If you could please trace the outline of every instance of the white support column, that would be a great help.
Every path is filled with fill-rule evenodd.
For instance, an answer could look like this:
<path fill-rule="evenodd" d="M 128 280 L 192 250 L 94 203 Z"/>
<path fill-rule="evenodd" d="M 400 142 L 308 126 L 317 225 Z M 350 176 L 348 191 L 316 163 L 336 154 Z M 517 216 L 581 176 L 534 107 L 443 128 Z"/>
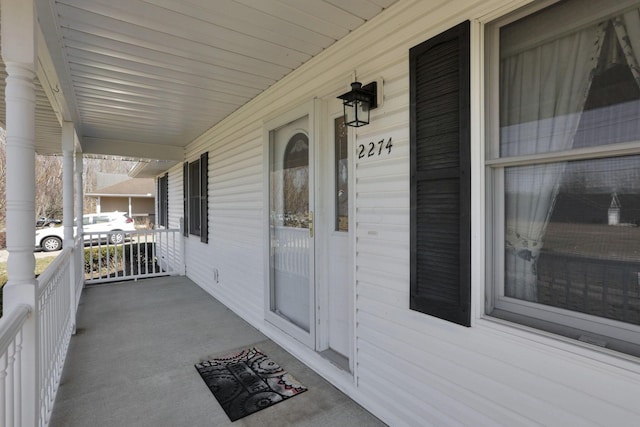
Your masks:
<path fill-rule="evenodd" d="M 75 155 L 75 163 L 76 185 L 77 189 L 76 198 L 76 206 L 75 216 L 77 219 L 76 225 L 77 229 L 77 235 L 80 236 L 82 235 L 83 227 L 83 199 L 84 195 L 83 178 L 83 157 L 82 153 L 78 152 Z"/>
<path fill-rule="evenodd" d="M 96 213 L 101 213 L 101 196 L 97 196 L 96 205 Z"/>
<path fill-rule="evenodd" d="M 63 155 L 63 217 L 64 235 L 63 248 L 67 250 L 74 247 L 74 224 L 73 220 L 74 216 L 74 166 L 75 130 L 72 122 L 63 122 L 62 127 L 62 142 L 61 140 Z M 69 286 L 70 302 L 70 317 L 73 329 L 75 332 L 76 316 L 76 294 L 75 289 L 76 277 L 78 269 L 76 268 L 78 260 L 77 257 L 71 256 L 71 273 Z"/>
<path fill-rule="evenodd" d="M 31 313 L 25 324 L 23 331 L 21 396 L 16 396 L 21 402 L 22 410 L 16 416 L 20 417 L 19 425 L 33 427 L 37 425 L 39 411 L 39 338 L 37 305 L 38 291 L 35 276 L 34 240 L 35 228 L 35 91 L 34 79 L 36 74 L 36 21 L 34 1 L 14 0 L 1 0 L 0 7 L 2 11 L 0 26 L 2 45 L 2 57 L 6 67 L 7 76 L 5 91 L 6 116 L 6 211 L 8 260 L 7 265 L 8 281 L 3 290 L 3 309 L 5 314 L 18 305 L 25 304 L 31 308 Z"/>
<path fill-rule="evenodd" d="M 76 152 L 75 157 L 75 166 L 76 186 L 77 190 L 76 195 L 76 203 L 75 207 L 76 209 L 75 215 L 76 219 L 76 233 L 82 240 L 83 228 L 83 199 L 84 195 L 83 176 L 83 156 L 81 152 Z M 74 254 L 78 266 L 84 265 L 84 251 L 80 250 L 77 254 Z M 83 272 L 85 268 L 80 268 L 75 271 Z"/>
<path fill-rule="evenodd" d="M 132 198 L 130 195 L 128 198 L 128 214 L 131 218 L 132 216 Z"/>
<path fill-rule="evenodd" d="M 64 237 L 63 247 L 73 247 L 74 231 L 73 233 L 74 203 L 74 187 L 73 183 L 74 177 L 74 157 L 75 135 L 74 127 L 72 122 L 63 122 L 62 127 L 63 174 L 63 215 Z"/>

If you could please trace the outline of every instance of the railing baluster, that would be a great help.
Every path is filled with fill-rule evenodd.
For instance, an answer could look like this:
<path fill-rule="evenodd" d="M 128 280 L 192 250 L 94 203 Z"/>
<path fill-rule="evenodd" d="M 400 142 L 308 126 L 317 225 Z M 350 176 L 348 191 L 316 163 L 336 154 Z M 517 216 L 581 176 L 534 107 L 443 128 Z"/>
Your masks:
<path fill-rule="evenodd" d="M 154 275 L 157 271 L 158 266 L 157 265 L 156 248 L 157 250 L 156 244 L 156 240 L 152 233 L 152 242 L 154 243 L 152 246 L 152 252 L 151 256 L 152 266 L 152 272 Z"/>
<path fill-rule="evenodd" d="M 15 392 L 12 398 L 13 402 L 15 425 L 20 427 L 22 424 L 22 404 L 21 400 L 22 392 L 22 384 L 21 380 L 23 375 L 22 368 L 22 359 L 23 333 L 21 329 L 17 334 L 15 340 L 16 345 L 15 350 L 16 361 L 12 372 Z"/>
<path fill-rule="evenodd" d="M 155 257 L 156 245 L 154 237 L 152 233 L 146 232 L 145 235 L 146 254 L 146 258 L 147 274 L 155 274 L 156 272 L 155 261 Z"/>
<path fill-rule="evenodd" d="M 100 240 L 99 239 L 97 243 L 98 253 L 97 252 L 98 260 L 98 272 L 99 278 L 102 278 L 103 271 L 102 270 L 102 244 Z"/>
<path fill-rule="evenodd" d="M 118 261 L 118 243 L 116 242 L 112 242 L 112 236 L 114 235 L 110 235 L 108 239 L 107 244 L 111 246 L 113 249 L 113 264 L 114 276 L 117 277 L 120 275 L 119 270 L 120 265 Z M 122 276 L 126 275 L 125 274 L 123 269 Z M 108 269 L 109 272 L 112 269 Z M 124 236 L 123 239 L 124 241 Z"/>
<path fill-rule="evenodd" d="M 136 266 L 137 266 L 136 275 L 140 275 L 141 273 L 141 253 L 140 238 L 139 236 L 137 240 L 136 238 L 136 248 L 137 248 L 135 260 Z"/>
<path fill-rule="evenodd" d="M 623 287 L 622 291 L 623 295 L 622 294 L 623 299 L 622 304 L 623 309 L 622 312 L 623 321 L 628 322 L 629 320 L 629 293 L 631 272 L 628 268 L 623 271 L 623 281 L 622 285 Z"/>
<path fill-rule="evenodd" d="M 141 240 L 143 241 L 142 245 L 144 249 L 143 248 L 144 257 L 140 256 L 140 253 L 139 256 L 140 268 L 144 271 L 143 275 L 147 276 L 151 273 L 149 273 L 149 268 L 148 255 L 149 257 L 148 248 L 149 250 L 148 243 L 148 234 L 144 231 Z"/>
<path fill-rule="evenodd" d="M 7 426 L 14 426 L 14 404 L 13 400 L 15 397 L 13 391 L 15 387 L 13 375 L 13 365 L 11 361 L 12 359 L 11 349 L 12 344 L 10 344 L 5 354 L 2 354 L 2 370 L 0 373 L 0 382 L 1 386 L 0 393 L 2 400 L 1 412 L 0 412 L 5 420 Z M 5 390 L 9 390 L 9 394 L 5 394 Z"/>
<path fill-rule="evenodd" d="M 7 377 L 9 368 L 8 359 L 8 355 L 3 353 L 4 354 L 0 354 L 0 421 L 4 422 L 8 426 L 12 426 L 8 416 L 6 408 L 10 403 L 13 408 L 12 402 L 9 402 L 9 397 L 5 390 L 10 390 L 10 394 L 13 394 L 13 389 L 7 386 Z"/>
<path fill-rule="evenodd" d="M 570 264 L 568 260 L 565 260 L 565 269 L 566 273 L 565 290 L 565 308 L 570 308 L 570 285 L 571 281 L 570 277 L 571 273 L 570 268 Z"/>
<path fill-rule="evenodd" d="M 583 282 L 584 284 L 582 292 L 583 302 L 583 310 L 587 313 L 589 308 L 588 295 L 589 282 L 588 277 L 588 267 L 582 270 Z"/>
<path fill-rule="evenodd" d="M 111 270 L 117 270 L 117 264 L 113 261 L 115 255 L 112 255 L 112 251 L 116 247 L 112 244 L 111 239 L 112 234 L 109 234 L 105 243 L 105 245 L 107 252 L 106 263 L 107 261 L 106 275 L 107 277 L 111 276 Z"/>

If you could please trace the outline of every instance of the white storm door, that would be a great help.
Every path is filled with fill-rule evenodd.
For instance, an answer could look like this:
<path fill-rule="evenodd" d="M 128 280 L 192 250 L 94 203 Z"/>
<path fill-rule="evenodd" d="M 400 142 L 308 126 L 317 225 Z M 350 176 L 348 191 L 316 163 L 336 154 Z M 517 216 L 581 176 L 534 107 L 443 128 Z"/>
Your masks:
<path fill-rule="evenodd" d="M 315 348 L 315 303 L 314 234 L 314 170 L 313 117 L 311 108 L 307 113 L 280 125 L 276 122 L 267 127 L 268 136 L 269 242 L 269 282 L 266 313 L 267 320 L 311 348 Z"/>

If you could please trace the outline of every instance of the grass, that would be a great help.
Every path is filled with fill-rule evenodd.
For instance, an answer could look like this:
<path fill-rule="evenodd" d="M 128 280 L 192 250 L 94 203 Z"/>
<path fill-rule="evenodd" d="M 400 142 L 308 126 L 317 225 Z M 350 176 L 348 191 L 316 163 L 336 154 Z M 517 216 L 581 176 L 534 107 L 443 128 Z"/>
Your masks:
<path fill-rule="evenodd" d="M 50 257 L 36 258 L 35 273 L 36 277 L 42 273 L 49 265 L 55 258 L 55 255 Z M 0 287 L 1 288 L 6 284 L 7 280 L 7 275 L 6 262 L 0 262 Z M 0 289 L 0 317 L 2 314 L 2 293 Z"/>

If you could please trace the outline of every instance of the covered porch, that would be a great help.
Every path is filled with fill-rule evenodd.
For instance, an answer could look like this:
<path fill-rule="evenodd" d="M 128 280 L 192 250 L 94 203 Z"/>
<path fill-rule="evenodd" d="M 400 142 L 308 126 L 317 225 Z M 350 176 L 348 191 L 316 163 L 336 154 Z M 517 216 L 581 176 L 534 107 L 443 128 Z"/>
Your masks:
<path fill-rule="evenodd" d="M 202 263 L 196 251 L 188 252 L 183 238 L 174 239 L 176 246 L 154 255 L 163 274 L 179 275 L 170 279 L 152 279 L 154 284 L 164 280 L 187 283 L 198 299 L 214 304 L 218 309 L 178 304 L 183 292 L 167 293 L 168 300 L 126 312 L 109 312 L 105 305 L 87 311 L 87 303 L 100 293 L 119 292 L 119 285 L 85 289 L 85 251 L 83 243 L 83 157 L 115 157 L 139 161 L 136 177 L 158 177 L 189 159 L 203 134 L 217 126 L 245 126 L 231 117 L 248 108 L 263 108 L 255 100 L 269 91 L 283 90 L 278 83 L 293 72 L 303 73 L 307 62 L 391 6 L 395 0 L 319 1 L 311 8 L 291 2 L 234 2 L 102 1 L 4 0 L 0 1 L 2 52 L 1 77 L 5 83 L 0 91 L 0 124 L 6 131 L 6 181 L 8 281 L 3 291 L 4 318 L 0 319 L 0 424 L 10 426 L 85 425 L 223 425 L 224 413 L 208 413 L 216 404 L 192 366 L 202 358 L 249 344 L 261 344 L 283 365 L 303 366 L 246 324 L 247 336 L 226 329 L 227 323 L 241 322 L 223 317 L 223 327 L 210 328 L 220 312 L 234 316 L 186 278 L 186 265 Z M 64 196 L 64 250 L 45 273 L 34 279 L 34 154 L 47 154 L 63 156 Z M 305 425 L 347 425 L 353 415 L 355 426 L 378 422 L 340 394 L 321 396 L 311 393 L 298 397 L 301 413 L 275 407 Z M 183 233 L 184 212 L 166 211 L 163 232 Z M 179 364 L 195 383 L 176 377 L 178 389 L 163 391 L 160 384 L 177 376 L 178 355 L 184 355 L 186 364 Z M 191 384 L 205 392 L 202 396 L 174 404 Z M 290 371 L 311 389 L 319 378 L 302 368 L 300 376 Z M 340 70 L 334 90 L 343 90 L 354 73 Z M 215 347 L 189 351 L 184 339 L 203 344 L 212 339 Z M 108 343 L 130 342 L 132 347 L 126 346 L 114 359 Z M 352 387 L 353 378 L 337 373 L 335 382 Z M 153 295 L 122 297 L 125 301 L 148 302 Z M 106 263 L 127 261 L 127 253 L 119 252 Z M 193 334 L 198 330 L 221 335 L 198 339 Z M 158 376 L 150 374 L 150 363 L 168 364 L 157 368 Z M 173 322 L 161 327 L 161 321 L 184 320 L 183 330 Z M 123 385 L 147 384 L 144 393 Z M 158 394 L 153 401 L 137 402 L 145 394 Z M 101 256 L 88 259 L 102 271 Z M 246 423 L 270 425 L 258 416 Z M 142 324 L 157 329 L 147 332 L 136 329 Z M 176 310 L 173 318 L 163 311 L 170 306 Z M 199 316 L 213 316 L 199 327 Z M 253 205 L 249 218 L 262 213 Z M 151 285 L 137 283 L 130 289 L 141 289 Z M 170 197 L 164 192 L 164 208 L 168 207 Z M 110 402 L 100 393 L 121 399 Z M 163 338 L 148 338 L 162 330 Z M 174 405 L 158 405 L 159 398 Z M 199 408 L 191 415 L 184 415 L 193 407 Z M 148 353 L 137 345 L 150 345 Z M 170 347 L 153 349 L 153 343 Z M 89 349 L 83 350 L 82 343 L 89 341 Z M 123 311 L 128 303 L 114 306 Z M 99 412 L 109 417 L 97 419 Z M 158 249 L 158 234 L 153 239 Z"/>
<path fill-rule="evenodd" d="M 365 425 L 378 422 L 347 400 L 346 395 L 384 423 L 398 427 L 639 426 L 640 324 L 638 318 L 640 252 L 633 241 L 621 255 L 599 235 L 630 237 L 640 224 L 640 121 L 640 44 L 640 4 L 635 0 L 1 0 L 0 125 L 6 129 L 6 215 L 8 267 L 0 326 L 0 425 L 28 427 L 55 425 L 223 425 L 227 422 L 193 364 L 242 347 L 257 345 L 310 390 L 235 424 Z M 137 161 L 130 174 L 157 180 L 156 229 L 96 231 L 98 240 L 113 241 L 114 248 L 87 251 L 82 223 L 85 158 L 103 157 Z M 63 156 L 63 250 L 45 273 L 34 277 L 35 154 Z M 604 223 L 614 191 L 622 208 L 617 226 Z M 563 199 L 577 215 L 559 215 Z M 590 251 L 570 252 L 586 239 Z M 554 221 L 568 234 L 552 233 Z M 590 202 L 607 199 L 603 211 Z M 339 395 L 304 366 L 343 393 Z M 620 274 L 608 272 L 612 260 Z"/>
<path fill-rule="evenodd" d="M 259 426 L 286 425 L 315 426 L 375 426 L 384 424 L 204 291 L 186 277 L 178 276 L 87 286 L 79 303 L 76 335 L 71 340 L 68 354 L 49 426 L 121 426 L 125 425 L 148 426 L 223 426 L 232 424 L 194 368 L 195 363 L 242 348 L 255 347 L 260 349 L 307 387 L 307 392 L 239 420 L 232 425 Z"/>

